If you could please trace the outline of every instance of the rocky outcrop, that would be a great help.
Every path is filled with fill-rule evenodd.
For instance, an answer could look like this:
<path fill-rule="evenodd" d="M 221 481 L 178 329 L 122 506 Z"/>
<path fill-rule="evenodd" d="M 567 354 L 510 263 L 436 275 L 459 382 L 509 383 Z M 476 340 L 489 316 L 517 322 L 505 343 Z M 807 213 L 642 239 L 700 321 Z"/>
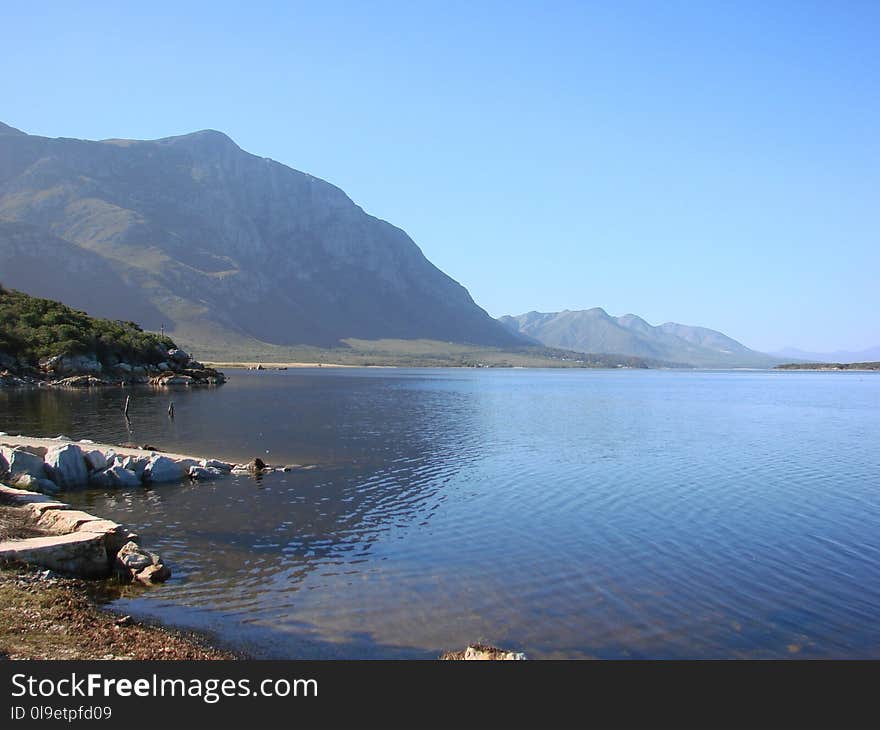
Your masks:
<path fill-rule="evenodd" d="M 222 372 L 205 366 L 180 349 L 174 348 L 159 354 L 167 359 L 153 363 L 114 362 L 110 364 L 103 364 L 93 355 L 65 356 L 58 355 L 41 359 L 36 368 L 4 355 L 0 368 L 0 388 L 39 387 L 83 388 L 126 385 L 151 385 L 161 387 L 185 387 L 219 385 L 227 380 Z"/>
<path fill-rule="evenodd" d="M 63 435 L 53 439 L 32 439 L 25 437 L 12 437 L 0 432 L 0 476 L 17 488 L 52 495 L 63 489 L 71 489 L 89 485 L 99 488 L 130 488 L 143 485 L 172 483 L 188 479 L 195 481 L 213 481 L 230 474 L 258 477 L 276 472 L 313 468 L 296 465 L 284 466 L 269 466 L 258 457 L 245 464 L 235 464 L 215 459 L 201 459 L 182 455 L 162 453 L 153 446 L 129 444 L 118 446 L 98 445 L 88 439 L 75 444 Z"/>
<path fill-rule="evenodd" d="M 0 542 L 0 562 L 24 563 L 42 566 L 63 573 L 91 578 L 104 578 L 115 573 L 126 579 L 147 583 L 162 582 L 172 574 L 158 556 L 144 550 L 135 542 L 137 535 L 118 523 L 102 519 L 41 494 L 37 494 L 0 485 L 0 502 L 22 508 L 36 527 L 46 534 L 36 537 Z M 120 568 L 130 562 L 127 571 Z"/>
<path fill-rule="evenodd" d="M 489 317 L 460 285 L 430 263 L 408 235 L 387 222 L 368 215 L 338 188 L 313 176 L 241 150 L 225 135 L 209 130 L 174 138 L 136 142 L 53 139 L 24 135 L 0 135 L 3 183 L 0 187 L 0 271 L 24 290 L 47 296 L 63 290 L 65 302 L 96 314 L 137 321 L 156 329 L 162 321 L 181 334 L 198 332 L 200 341 L 226 350 L 230 342 L 254 342 L 250 337 L 277 345 L 337 346 L 342 339 L 422 338 L 494 346 L 517 346 L 522 341 Z M 30 252 L 39 243 L 49 251 L 44 260 L 63 258 L 63 266 L 34 266 Z M 61 277 L 53 269 L 69 270 L 78 263 L 83 275 Z M 4 235 L 3 223 L 15 229 Z"/>

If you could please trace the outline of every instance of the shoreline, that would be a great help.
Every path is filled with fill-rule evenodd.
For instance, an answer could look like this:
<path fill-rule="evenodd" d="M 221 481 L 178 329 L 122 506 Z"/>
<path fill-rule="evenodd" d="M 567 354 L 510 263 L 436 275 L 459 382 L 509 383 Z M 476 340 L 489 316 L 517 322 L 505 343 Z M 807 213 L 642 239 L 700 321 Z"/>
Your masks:
<path fill-rule="evenodd" d="M 326 368 L 339 369 L 359 369 L 366 368 L 395 369 L 408 366 L 388 365 L 366 365 L 319 362 L 279 362 L 257 361 L 204 361 L 206 366 L 213 368 L 256 370 L 272 370 Z"/>
<path fill-rule="evenodd" d="M 235 660 L 242 656 L 221 646 L 223 642 L 207 632 L 199 632 L 121 614 L 104 602 L 121 595 L 125 591 L 150 591 L 171 575 L 159 556 L 142 549 L 130 527 L 88 513 L 36 491 L 18 489 L 9 485 L 22 475 L 11 472 L 2 476 L 0 491 L 0 659 L 22 659 Z M 116 456 L 126 459 L 143 459 L 158 452 L 137 447 L 101 445 L 85 440 L 75 443 L 67 439 L 0 435 L 6 453 L 41 455 L 55 449 L 75 446 L 92 450 L 113 450 Z M 187 455 L 159 452 L 165 457 L 188 461 L 197 460 Z"/>
<path fill-rule="evenodd" d="M 0 569 L 0 660 L 236 660 L 244 657 L 222 647 L 222 642 L 209 633 L 187 630 L 125 615 L 104 604 L 99 597 L 116 588 L 110 581 L 93 581 L 63 576 L 33 567 L 11 566 Z"/>
<path fill-rule="evenodd" d="M 158 555 L 139 548 L 135 525 L 121 524 L 87 513 L 39 492 L 7 486 L 17 474 L 0 474 L 0 623 L 0 660 L 238 660 L 249 656 L 211 632 L 178 627 L 152 618 L 134 618 L 115 609 L 110 602 L 130 592 L 151 591 L 172 576 Z M 127 459 L 156 455 L 155 451 L 133 446 L 114 446 L 83 440 L 75 443 L 65 437 L 45 438 L 0 434 L 0 445 L 36 456 L 58 447 L 87 446 L 93 450 L 113 449 L 116 455 Z M 522 660 L 525 654 L 474 643 L 459 651 L 444 651 L 436 658 L 448 660 Z M 199 457 L 161 452 L 165 456 L 188 461 Z"/>

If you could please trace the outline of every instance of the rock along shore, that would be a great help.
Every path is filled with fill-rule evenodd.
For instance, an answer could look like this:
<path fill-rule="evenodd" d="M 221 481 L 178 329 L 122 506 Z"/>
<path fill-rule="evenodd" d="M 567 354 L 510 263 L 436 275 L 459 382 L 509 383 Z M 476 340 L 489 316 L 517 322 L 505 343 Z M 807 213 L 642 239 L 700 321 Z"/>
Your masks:
<path fill-rule="evenodd" d="M 160 452 L 148 446 L 143 448 L 131 445 L 113 446 L 84 440 L 77 443 L 63 436 L 50 439 L 0 434 L 0 482 L 0 504 L 8 505 L 6 519 L 14 522 L 19 532 L 36 534 L 24 538 L 0 540 L 0 561 L 38 565 L 81 577 L 106 577 L 112 573 L 144 583 L 162 582 L 171 574 L 159 557 L 142 549 L 135 541 L 137 536 L 116 523 L 83 512 L 55 499 L 55 495 L 63 490 L 89 486 L 101 488 L 126 488 L 191 480 L 213 480 L 232 473 L 256 476 L 297 467 L 270 467 L 257 458 L 246 464 L 235 464 L 215 459 L 202 459 L 186 455 Z"/>
<path fill-rule="evenodd" d="M 0 389 L 35 387 L 83 388 L 108 386 L 149 385 L 163 387 L 220 385 L 227 380 L 223 373 L 199 362 L 183 350 L 175 348 L 167 351 L 157 363 L 130 363 L 122 361 L 114 361 L 106 365 L 92 355 L 56 356 L 41 359 L 36 367 L 19 361 L 0 353 Z"/>
<path fill-rule="evenodd" d="M 87 439 L 75 442 L 64 436 L 48 438 L 13 436 L 0 432 L 0 479 L 17 488 L 52 495 L 64 489 L 91 486 L 101 488 L 117 488 L 195 480 L 214 480 L 230 474 L 259 476 L 274 472 L 308 468 L 300 465 L 271 466 L 256 458 L 247 463 L 238 464 L 221 460 L 161 451 L 149 445 L 138 446 L 130 444 L 119 445 L 99 444 Z"/>
<path fill-rule="evenodd" d="M 107 578 L 114 574 L 127 582 L 136 581 L 146 584 L 165 582 L 171 573 L 158 556 L 141 548 L 136 541 L 138 536 L 125 527 L 74 508 L 45 495 L 10 487 L 0 484 L 0 504 L 5 505 L 7 514 L 16 513 L 18 523 L 31 529 L 36 536 L 0 540 L 0 563 L 15 563 L 41 566 L 65 574 L 88 578 Z"/>

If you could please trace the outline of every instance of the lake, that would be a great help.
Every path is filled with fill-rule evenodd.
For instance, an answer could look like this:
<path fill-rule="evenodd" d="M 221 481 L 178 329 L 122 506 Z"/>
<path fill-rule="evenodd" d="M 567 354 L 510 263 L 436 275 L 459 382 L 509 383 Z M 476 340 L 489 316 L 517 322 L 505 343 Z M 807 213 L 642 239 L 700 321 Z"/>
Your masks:
<path fill-rule="evenodd" d="M 880 375 L 872 373 L 724 372 L 614 370 L 316 369 L 229 372 L 230 382 L 216 389 L 164 391 L 133 389 L 130 428 L 120 413 L 126 390 L 0 392 L 0 431 L 156 444 L 160 448 L 236 460 L 258 456 L 273 464 L 314 464 L 312 470 L 134 490 L 68 492 L 64 498 L 107 518 L 130 524 L 174 569 L 174 578 L 159 588 L 129 589 L 117 602 L 118 610 L 217 633 L 222 642 L 261 658 L 430 658 L 479 640 L 526 652 L 530 658 L 587 658 L 880 657 Z M 174 400 L 176 418 L 166 417 L 168 401 Z"/>

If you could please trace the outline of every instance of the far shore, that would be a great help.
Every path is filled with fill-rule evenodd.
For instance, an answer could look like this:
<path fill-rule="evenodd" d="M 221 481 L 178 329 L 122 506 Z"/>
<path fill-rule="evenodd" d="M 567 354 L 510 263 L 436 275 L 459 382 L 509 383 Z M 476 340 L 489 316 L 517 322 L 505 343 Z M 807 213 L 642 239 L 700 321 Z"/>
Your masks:
<path fill-rule="evenodd" d="M 317 362 L 281 362 L 259 361 L 250 362 L 240 361 L 235 362 L 206 362 L 203 364 L 216 369 L 220 368 L 231 369 L 256 369 L 261 366 L 264 369 L 273 369 L 286 368 L 290 369 L 301 368 L 357 368 L 370 367 L 374 368 L 378 367 L 383 368 L 396 367 L 398 366 L 378 365 L 363 365 Z"/>

